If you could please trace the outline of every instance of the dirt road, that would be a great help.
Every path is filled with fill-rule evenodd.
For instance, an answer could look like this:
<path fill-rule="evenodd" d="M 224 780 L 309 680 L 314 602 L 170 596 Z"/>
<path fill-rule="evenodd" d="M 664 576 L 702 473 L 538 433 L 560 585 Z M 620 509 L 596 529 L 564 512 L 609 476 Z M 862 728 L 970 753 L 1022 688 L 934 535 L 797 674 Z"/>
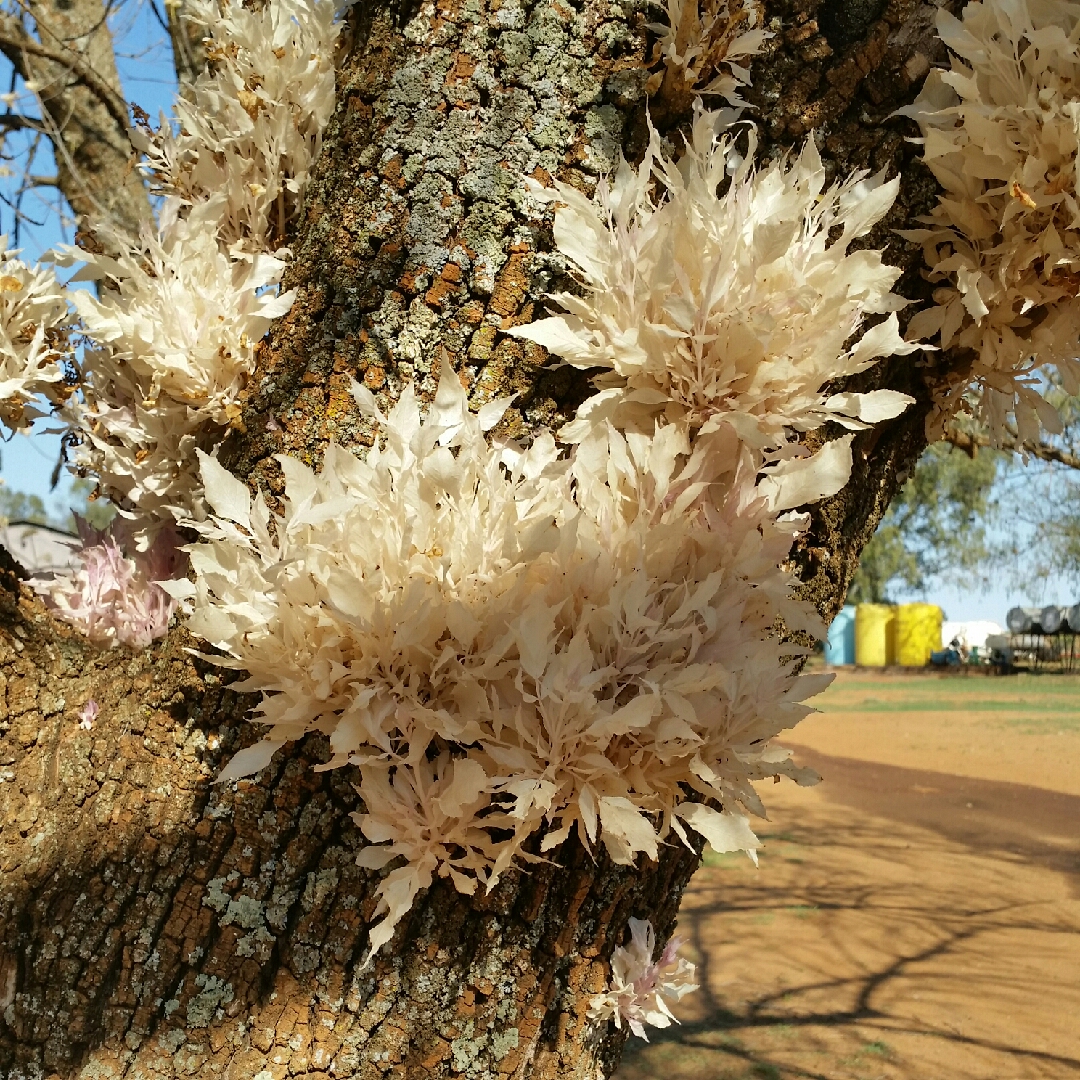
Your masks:
<path fill-rule="evenodd" d="M 687 895 L 679 930 L 690 939 L 685 951 L 699 964 L 703 989 L 683 1002 L 682 1023 L 629 1050 L 618 1080 L 1011 1080 L 1080 1078 L 1080 680 L 946 680 L 848 675 L 822 696 L 824 712 L 801 725 L 786 742 L 826 778 L 817 788 L 799 789 L 787 783 L 762 790 L 772 819 L 757 831 L 765 842 L 759 871 L 743 856 L 709 856 Z"/>

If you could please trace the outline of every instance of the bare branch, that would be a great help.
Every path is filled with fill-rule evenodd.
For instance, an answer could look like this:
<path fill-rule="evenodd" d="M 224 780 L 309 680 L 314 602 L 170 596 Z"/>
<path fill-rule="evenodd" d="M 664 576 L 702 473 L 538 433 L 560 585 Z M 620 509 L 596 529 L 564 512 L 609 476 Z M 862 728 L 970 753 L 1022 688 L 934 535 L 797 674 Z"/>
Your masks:
<path fill-rule="evenodd" d="M 25 130 L 44 131 L 41 121 L 34 118 L 24 116 L 12 113 L 0 114 L 0 129 L 7 130 Z"/>
<path fill-rule="evenodd" d="M 62 66 L 91 91 L 105 107 L 119 127 L 126 132 L 130 129 L 126 103 L 120 94 L 109 86 L 94 70 L 83 62 L 76 51 L 61 41 L 55 46 L 46 45 L 32 38 L 21 22 L 9 14 L 0 12 L 0 49 L 15 64 L 13 54 L 17 52 L 25 53 L 45 59 Z M 39 32 L 46 31 L 51 38 L 56 36 L 47 30 L 47 25 L 39 21 Z M 28 66 L 23 62 L 19 66 L 25 72 Z"/>
<path fill-rule="evenodd" d="M 167 21 L 167 28 L 172 46 L 175 68 L 181 94 L 191 85 L 206 65 L 206 56 L 203 44 L 204 30 L 202 26 L 191 21 L 185 14 L 187 6 L 185 0 L 174 2 L 166 1 L 165 6 Z M 159 22 L 163 21 L 155 3 L 151 4 Z"/>
<path fill-rule="evenodd" d="M 1008 437 L 1001 443 L 1000 448 L 1009 451 L 1029 454 L 1037 459 L 1063 465 L 1080 471 L 1080 457 L 1067 451 L 1043 442 L 1035 444 L 1021 442 L 1015 428 L 1010 424 Z M 988 437 L 980 433 L 970 433 L 953 426 L 946 430 L 944 440 L 973 457 L 977 454 L 979 448 L 985 448 L 994 445 Z"/>
<path fill-rule="evenodd" d="M 20 76 L 36 91 L 43 114 L 37 128 L 52 141 L 57 167 L 56 184 L 78 219 L 108 220 L 123 232 L 136 235 L 141 222 L 151 218 L 150 201 L 135 165 L 128 108 L 122 94 L 104 0 L 16 0 L 20 8 L 35 21 L 36 37 L 16 12 L 0 11 L 0 49 Z"/>

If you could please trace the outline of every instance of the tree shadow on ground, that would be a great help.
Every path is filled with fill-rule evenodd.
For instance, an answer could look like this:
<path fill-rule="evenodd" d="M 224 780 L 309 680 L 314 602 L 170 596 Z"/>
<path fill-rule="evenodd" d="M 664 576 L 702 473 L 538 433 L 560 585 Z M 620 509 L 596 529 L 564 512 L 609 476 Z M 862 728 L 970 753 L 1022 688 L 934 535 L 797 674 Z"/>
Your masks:
<path fill-rule="evenodd" d="M 774 802 L 759 873 L 734 856 L 709 856 L 687 894 L 679 926 L 698 969 L 702 989 L 683 1003 L 681 1025 L 650 1033 L 650 1044 L 631 1040 L 617 1080 L 1021 1080 L 1080 1076 L 1080 1036 L 1070 1018 L 1080 1014 L 1080 914 L 1075 799 L 1031 789 L 882 766 L 854 769 L 854 763 L 799 753 L 830 779 L 816 792 L 791 793 Z M 1022 794 L 1031 812 L 1025 817 L 1010 813 Z"/>

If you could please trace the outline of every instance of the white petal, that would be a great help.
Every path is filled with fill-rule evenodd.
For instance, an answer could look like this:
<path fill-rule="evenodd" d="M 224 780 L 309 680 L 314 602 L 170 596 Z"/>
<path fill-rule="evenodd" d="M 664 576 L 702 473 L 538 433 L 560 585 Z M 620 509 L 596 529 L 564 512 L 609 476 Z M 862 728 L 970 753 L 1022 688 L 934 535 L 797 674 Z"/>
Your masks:
<path fill-rule="evenodd" d="M 851 442 L 854 436 L 848 435 L 828 443 L 812 457 L 791 459 L 767 468 L 765 477 L 758 485 L 758 492 L 769 500 L 770 509 L 775 513 L 812 503 L 837 493 L 845 486 L 850 476 L 852 463 Z"/>
<path fill-rule="evenodd" d="M 249 525 L 251 495 L 245 484 L 222 467 L 216 459 L 198 449 L 197 452 L 207 501 L 218 516 L 237 523 L 245 527 Z"/>

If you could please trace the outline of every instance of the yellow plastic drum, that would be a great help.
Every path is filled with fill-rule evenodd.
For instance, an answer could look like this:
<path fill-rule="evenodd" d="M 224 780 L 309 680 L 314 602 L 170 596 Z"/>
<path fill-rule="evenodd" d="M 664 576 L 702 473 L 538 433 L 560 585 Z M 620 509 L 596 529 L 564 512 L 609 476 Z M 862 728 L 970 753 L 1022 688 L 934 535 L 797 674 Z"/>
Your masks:
<path fill-rule="evenodd" d="M 896 624 L 897 661 L 901 666 L 920 667 L 927 665 L 931 653 L 942 648 L 942 631 L 943 611 L 936 605 L 921 603 L 899 605 Z"/>
<path fill-rule="evenodd" d="M 855 623 L 855 663 L 860 666 L 883 667 L 896 663 L 896 634 L 897 614 L 894 605 L 864 603 L 856 606 Z"/>

